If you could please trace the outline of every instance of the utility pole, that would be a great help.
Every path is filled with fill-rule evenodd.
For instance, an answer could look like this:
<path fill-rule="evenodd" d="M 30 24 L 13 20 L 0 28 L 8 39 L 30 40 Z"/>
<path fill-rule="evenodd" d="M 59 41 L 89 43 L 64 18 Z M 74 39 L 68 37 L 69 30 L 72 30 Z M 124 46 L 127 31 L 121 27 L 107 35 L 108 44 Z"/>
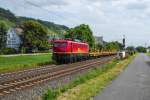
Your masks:
<path fill-rule="evenodd" d="M 147 43 L 145 43 L 145 48 L 147 48 Z"/>

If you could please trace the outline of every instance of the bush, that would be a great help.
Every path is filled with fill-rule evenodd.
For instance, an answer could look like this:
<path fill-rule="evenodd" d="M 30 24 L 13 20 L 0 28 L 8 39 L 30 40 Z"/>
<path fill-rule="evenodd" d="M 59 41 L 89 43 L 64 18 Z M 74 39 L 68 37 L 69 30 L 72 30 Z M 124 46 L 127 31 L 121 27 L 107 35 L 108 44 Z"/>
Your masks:
<path fill-rule="evenodd" d="M 38 48 L 33 49 L 25 47 L 20 48 L 20 51 L 18 52 L 23 53 L 50 53 L 50 50 L 49 49 L 45 49 L 41 50 L 37 49 Z"/>
<path fill-rule="evenodd" d="M 146 53 L 146 48 L 141 46 L 138 46 L 136 49 L 137 51 L 142 53 Z"/>
<path fill-rule="evenodd" d="M 1 50 L 1 54 L 16 54 L 18 52 L 13 48 L 5 48 Z"/>

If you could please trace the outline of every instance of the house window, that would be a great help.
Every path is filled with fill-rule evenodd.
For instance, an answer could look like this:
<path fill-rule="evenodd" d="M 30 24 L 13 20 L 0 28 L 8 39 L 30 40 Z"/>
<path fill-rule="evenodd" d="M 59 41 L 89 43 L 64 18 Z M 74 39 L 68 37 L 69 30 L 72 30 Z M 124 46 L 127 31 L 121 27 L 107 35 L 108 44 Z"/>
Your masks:
<path fill-rule="evenodd" d="M 13 39 L 15 36 L 15 34 L 12 34 Z"/>
<path fill-rule="evenodd" d="M 9 37 L 7 38 L 10 38 L 10 34 L 6 35 Z"/>
<path fill-rule="evenodd" d="M 11 44 L 11 41 L 8 41 L 8 44 Z"/>
<path fill-rule="evenodd" d="M 15 41 L 17 39 L 13 38 L 12 37 L 12 41 Z"/>
<path fill-rule="evenodd" d="M 16 41 L 12 42 L 15 44 L 16 44 Z"/>

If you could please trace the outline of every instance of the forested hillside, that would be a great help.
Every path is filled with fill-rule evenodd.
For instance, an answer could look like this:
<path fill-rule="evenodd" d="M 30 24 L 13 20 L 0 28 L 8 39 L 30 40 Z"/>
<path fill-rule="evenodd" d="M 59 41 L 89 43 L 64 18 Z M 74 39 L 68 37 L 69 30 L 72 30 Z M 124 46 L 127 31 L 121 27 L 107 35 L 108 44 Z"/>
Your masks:
<path fill-rule="evenodd" d="M 59 25 L 52 22 L 45 21 L 37 19 L 30 18 L 18 16 L 16 16 L 11 12 L 8 10 L 6 10 L 2 8 L 0 8 L 0 20 L 6 21 L 9 26 L 14 26 L 28 20 L 33 20 L 37 21 L 48 28 L 50 32 L 55 33 L 59 33 L 57 34 L 62 33 L 65 31 L 69 29 L 69 28 L 63 25 Z"/>

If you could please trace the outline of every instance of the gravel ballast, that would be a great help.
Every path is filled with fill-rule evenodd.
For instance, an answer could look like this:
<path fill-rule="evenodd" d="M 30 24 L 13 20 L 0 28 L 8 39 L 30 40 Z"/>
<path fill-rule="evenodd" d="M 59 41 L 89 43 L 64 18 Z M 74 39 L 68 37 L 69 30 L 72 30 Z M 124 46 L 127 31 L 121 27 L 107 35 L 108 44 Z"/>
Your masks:
<path fill-rule="evenodd" d="M 0 97 L 0 100 L 42 100 L 43 93 L 44 94 L 47 90 L 49 88 L 54 88 L 65 85 L 66 84 L 72 81 L 78 77 L 85 74 L 86 73 L 91 69 L 89 69 L 87 70 L 81 71 L 77 73 L 71 75 L 65 76 L 55 80 L 51 80 L 51 81 L 36 85 L 37 86 L 30 87 L 23 90 L 20 90 L 15 92 L 11 94 L 5 95 L 7 96 Z"/>

